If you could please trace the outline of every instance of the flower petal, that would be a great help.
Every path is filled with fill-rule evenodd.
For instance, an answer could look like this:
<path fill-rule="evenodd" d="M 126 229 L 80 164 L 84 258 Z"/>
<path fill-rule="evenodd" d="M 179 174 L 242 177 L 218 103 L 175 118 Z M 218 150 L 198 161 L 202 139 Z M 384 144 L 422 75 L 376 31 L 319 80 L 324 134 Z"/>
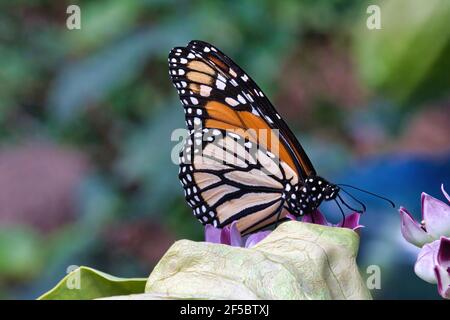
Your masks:
<path fill-rule="evenodd" d="M 318 210 L 315 210 L 313 213 L 304 215 L 301 220 L 302 222 L 311 223 L 328 226 L 329 224 L 326 219 L 324 215 Z"/>
<path fill-rule="evenodd" d="M 404 238 L 409 242 L 414 245 L 418 247 L 422 247 L 426 243 L 433 241 L 433 240 L 421 226 L 420 224 L 416 222 L 408 211 L 404 207 L 400 207 L 399 211 L 401 218 L 401 231 Z"/>
<path fill-rule="evenodd" d="M 423 218 L 425 222 L 425 227 L 427 231 L 434 239 L 438 239 L 442 236 L 450 237 L 450 206 L 439 200 L 425 193 L 422 193 L 422 210 Z"/>
<path fill-rule="evenodd" d="M 212 225 L 209 224 L 205 226 L 205 240 L 206 242 L 215 243 L 221 243 L 221 237 L 222 229 L 216 228 Z"/>
<path fill-rule="evenodd" d="M 230 226 L 228 225 L 223 228 L 220 236 L 220 242 L 221 244 L 225 244 L 229 245 L 231 244 L 230 233 Z"/>
<path fill-rule="evenodd" d="M 445 191 L 444 186 L 445 185 L 441 184 L 441 190 L 444 195 L 449 202 L 450 202 L 450 198 L 449 194 Z"/>
<path fill-rule="evenodd" d="M 440 244 L 437 255 L 437 264 L 446 270 L 450 270 L 450 238 L 442 237 L 441 236 L 440 243 Z"/>
<path fill-rule="evenodd" d="M 230 240 L 229 244 L 232 246 L 238 247 L 242 247 L 243 243 L 243 241 L 240 233 L 237 227 L 237 221 L 234 221 L 229 229 L 229 240 Z"/>
<path fill-rule="evenodd" d="M 415 274 L 423 280 L 430 283 L 435 284 L 437 283 L 434 269 L 436 265 L 436 258 L 437 254 L 440 244 L 440 240 L 436 240 L 429 244 L 424 245 L 420 251 L 416 262 L 414 268 Z"/>
<path fill-rule="evenodd" d="M 345 222 L 344 219 L 335 226 L 346 228 L 348 228 L 354 230 L 364 227 L 365 226 L 360 225 L 359 222 L 361 214 L 355 212 L 345 217 Z"/>
<path fill-rule="evenodd" d="M 250 248 L 257 244 L 271 233 L 271 231 L 263 231 L 250 235 L 247 239 L 245 245 L 246 248 Z"/>
<path fill-rule="evenodd" d="M 450 299 L 450 275 L 448 270 L 446 270 L 438 265 L 436 265 L 434 269 L 436 280 L 437 278 L 438 290 L 439 294 L 445 299 Z"/>
<path fill-rule="evenodd" d="M 296 221 L 297 219 L 295 216 L 289 213 L 285 215 L 285 217 L 291 220 L 292 220 Z"/>

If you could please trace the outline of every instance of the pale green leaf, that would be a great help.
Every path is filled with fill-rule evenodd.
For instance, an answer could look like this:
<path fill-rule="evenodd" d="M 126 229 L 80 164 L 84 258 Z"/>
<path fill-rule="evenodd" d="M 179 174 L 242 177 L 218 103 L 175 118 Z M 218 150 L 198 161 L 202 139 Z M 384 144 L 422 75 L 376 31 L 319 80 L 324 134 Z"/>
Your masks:
<path fill-rule="evenodd" d="M 183 240 L 176 242 L 166 253 L 152 272 L 146 285 L 146 298 L 183 299 L 371 299 L 371 295 L 360 275 L 355 261 L 359 243 L 359 236 L 352 230 L 291 221 L 282 224 L 265 239 L 252 248 L 241 248 L 224 245 Z"/>
<path fill-rule="evenodd" d="M 75 269 L 66 276 L 52 289 L 37 299 L 42 300 L 80 300 L 93 299 L 111 296 L 122 295 L 126 295 L 139 293 L 143 293 L 146 280 L 146 278 L 120 278 L 96 270 L 91 268 L 82 266 Z"/>

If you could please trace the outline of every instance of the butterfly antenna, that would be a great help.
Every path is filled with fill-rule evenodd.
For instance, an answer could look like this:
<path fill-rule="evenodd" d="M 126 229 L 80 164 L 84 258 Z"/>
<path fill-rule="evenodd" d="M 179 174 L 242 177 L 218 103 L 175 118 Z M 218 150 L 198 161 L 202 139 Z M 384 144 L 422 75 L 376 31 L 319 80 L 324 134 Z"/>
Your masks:
<path fill-rule="evenodd" d="M 359 191 L 373 196 L 381 199 L 385 201 L 386 201 L 391 204 L 394 209 L 396 207 L 395 203 L 391 200 L 387 198 L 382 196 L 368 191 L 363 189 L 346 184 L 336 184 L 341 187 L 342 186 L 352 188 Z"/>
<path fill-rule="evenodd" d="M 343 218 L 341 225 L 342 228 L 343 226 L 344 228 L 345 222 L 346 217 L 344 212 L 338 201 L 335 198 L 334 200 L 335 202 L 339 208 L 342 214 Z"/>
<path fill-rule="evenodd" d="M 342 204 L 350 210 L 353 211 L 357 212 L 361 214 L 365 212 L 365 208 L 364 206 L 363 210 L 358 210 L 352 207 L 344 201 L 344 199 L 339 195 L 337 195 L 338 199 L 342 202 Z"/>
<path fill-rule="evenodd" d="M 351 194 L 345 190 L 341 188 L 342 191 L 346 194 L 352 199 L 356 202 L 361 205 L 362 209 L 361 212 L 357 210 L 355 210 L 356 212 L 363 213 L 366 211 L 366 207 L 364 203 Z M 343 203 L 345 202 L 341 199 L 341 200 Z"/>

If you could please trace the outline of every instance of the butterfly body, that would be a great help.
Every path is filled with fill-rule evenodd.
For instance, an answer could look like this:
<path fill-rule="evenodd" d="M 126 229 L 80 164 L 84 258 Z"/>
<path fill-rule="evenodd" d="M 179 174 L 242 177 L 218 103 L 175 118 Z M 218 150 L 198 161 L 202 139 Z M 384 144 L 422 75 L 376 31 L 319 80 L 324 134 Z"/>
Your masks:
<path fill-rule="evenodd" d="M 339 192 L 339 187 L 331 183 L 319 176 L 310 176 L 305 179 L 304 183 L 298 184 L 294 186 L 287 184 L 285 190 L 285 198 L 291 213 L 296 216 L 300 216 L 314 212 L 320 205 L 324 201 L 334 200 L 337 196 Z"/>
<path fill-rule="evenodd" d="M 339 187 L 318 176 L 308 157 L 293 133 L 258 86 L 237 64 L 215 47 L 203 41 L 191 41 L 187 46 L 172 49 L 169 55 L 169 73 L 183 105 L 189 134 L 180 153 L 180 165 L 179 178 L 183 186 L 187 203 L 192 209 L 195 217 L 203 224 L 211 224 L 217 227 L 223 227 L 235 221 L 239 230 L 244 234 L 252 233 L 286 218 L 288 213 L 298 216 L 311 213 L 324 201 L 335 199 L 339 192 Z"/>

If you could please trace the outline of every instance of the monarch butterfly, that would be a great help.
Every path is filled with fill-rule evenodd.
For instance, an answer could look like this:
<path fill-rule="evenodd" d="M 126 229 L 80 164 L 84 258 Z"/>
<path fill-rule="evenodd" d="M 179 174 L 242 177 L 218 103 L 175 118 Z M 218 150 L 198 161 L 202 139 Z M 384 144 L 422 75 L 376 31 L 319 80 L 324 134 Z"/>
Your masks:
<path fill-rule="evenodd" d="M 176 47 L 171 50 L 168 59 L 170 76 L 184 107 L 186 122 L 189 133 L 180 155 L 179 178 L 183 186 L 187 203 L 191 207 L 196 218 L 204 225 L 211 224 L 215 227 L 221 228 L 235 221 L 238 229 L 243 235 L 251 233 L 286 219 L 287 214 L 298 216 L 310 213 L 317 209 L 322 202 L 339 199 L 349 208 L 339 195 L 341 188 L 317 175 L 315 170 L 306 153 L 290 129 L 258 86 L 239 66 L 217 48 L 203 41 L 192 41 L 185 47 Z"/>

